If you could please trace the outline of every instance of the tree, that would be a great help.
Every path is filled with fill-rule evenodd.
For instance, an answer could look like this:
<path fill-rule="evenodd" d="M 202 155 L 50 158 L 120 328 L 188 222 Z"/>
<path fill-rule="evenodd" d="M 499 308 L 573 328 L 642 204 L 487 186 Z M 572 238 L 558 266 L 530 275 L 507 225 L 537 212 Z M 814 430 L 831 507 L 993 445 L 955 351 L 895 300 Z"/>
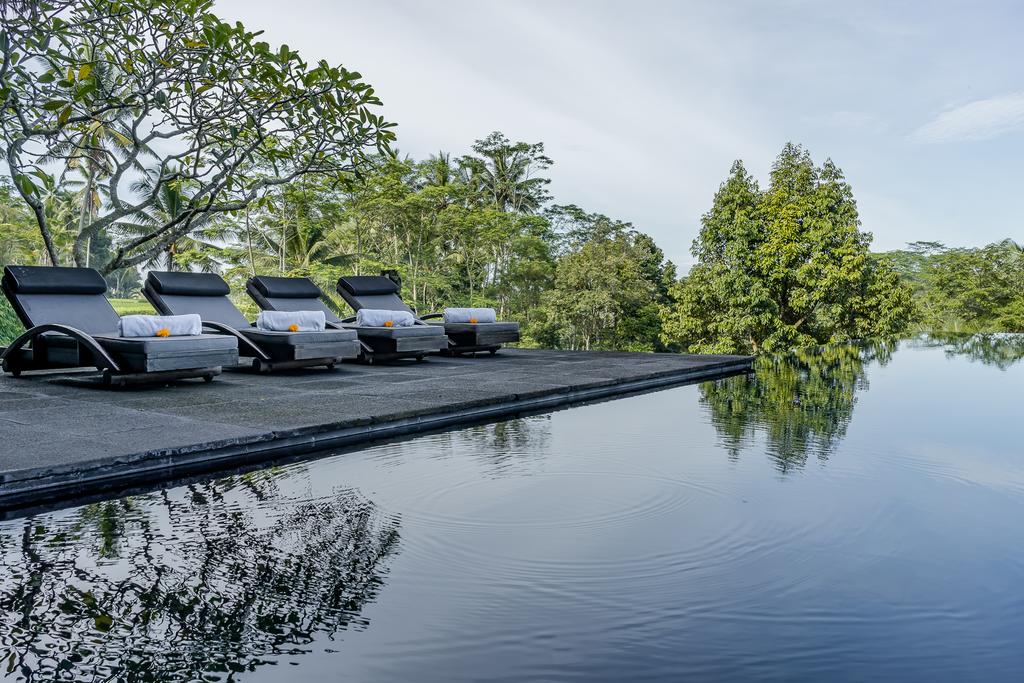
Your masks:
<path fill-rule="evenodd" d="M 104 268 L 105 272 L 143 263 L 192 230 L 196 220 L 208 215 L 240 211 L 273 189 L 309 175 L 346 175 L 356 170 L 371 151 L 385 152 L 394 137 L 390 124 L 372 110 L 381 102 L 357 72 L 323 62 L 310 66 L 285 45 L 275 50 L 240 24 L 228 24 L 210 13 L 211 0 L 43 0 L 5 5 L 0 36 L 0 134 L 9 171 L 22 198 L 31 208 L 51 259 L 57 263 L 57 250 L 40 195 L 39 183 L 46 177 L 45 161 L 68 161 L 74 153 L 101 159 L 110 176 L 100 180 L 108 197 L 107 210 L 83 222 L 75 241 L 83 243 L 114 224 L 153 207 L 164 184 L 181 184 L 195 189 L 176 218 L 120 244 Z M 116 148 L 86 142 L 85 150 L 77 143 L 96 121 L 123 121 L 124 143 Z M 133 171 L 151 150 L 156 150 L 151 193 L 138 195 L 129 192 Z M 82 265 L 82 249 L 75 249 L 76 264 Z"/>
<path fill-rule="evenodd" d="M 545 345 L 574 349 L 607 349 L 649 351 L 659 348 L 660 321 L 659 308 L 665 301 L 668 284 L 674 277 L 674 266 L 668 262 L 650 237 L 635 230 L 631 224 L 613 220 L 601 214 L 589 214 L 574 206 L 554 207 L 550 214 L 562 231 L 563 253 L 557 262 L 553 289 L 544 294 L 538 318 L 528 331 L 531 337 Z"/>
<path fill-rule="evenodd" d="M 205 213 L 193 219 L 191 232 L 165 244 L 162 250 L 154 254 L 140 265 L 147 269 L 161 268 L 169 271 L 198 269 L 204 272 L 216 272 L 219 264 L 216 258 L 219 248 L 217 243 L 227 240 L 230 228 L 217 214 Z M 157 197 L 154 203 L 134 216 L 132 221 L 122 221 L 114 225 L 114 229 L 119 235 L 134 238 L 162 225 L 175 221 L 188 206 L 191 193 L 179 183 L 163 183 L 156 192 Z M 133 186 L 133 190 L 140 194 L 150 194 L 157 179 L 148 173 Z"/>
<path fill-rule="evenodd" d="M 554 162 L 544 154 L 544 143 L 512 142 L 497 130 L 485 138 L 476 141 L 472 148 L 476 155 L 466 155 L 460 161 L 466 182 L 474 188 L 487 203 L 502 211 L 521 213 L 537 212 L 550 198 L 546 188 L 551 180 L 536 174 L 549 168 Z"/>
<path fill-rule="evenodd" d="M 852 190 L 831 160 L 816 168 L 808 152 L 799 146 L 787 143 L 774 164 L 768 189 L 763 192 L 738 160 L 717 193 L 710 211 L 702 217 L 702 229 L 691 251 L 699 261 L 686 278 L 671 289 L 673 304 L 663 309 L 664 342 L 698 352 L 762 352 L 857 338 L 895 337 L 907 329 L 915 314 L 910 292 L 886 260 L 870 258 L 870 233 L 862 233 Z"/>

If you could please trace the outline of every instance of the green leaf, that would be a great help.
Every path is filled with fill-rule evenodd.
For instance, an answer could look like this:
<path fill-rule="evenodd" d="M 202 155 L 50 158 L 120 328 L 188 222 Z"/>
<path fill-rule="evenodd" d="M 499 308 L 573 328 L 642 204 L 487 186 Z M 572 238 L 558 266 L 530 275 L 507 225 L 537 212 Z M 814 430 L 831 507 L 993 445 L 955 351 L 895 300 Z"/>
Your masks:
<path fill-rule="evenodd" d="M 39 191 L 38 189 L 28 176 L 20 173 L 16 178 L 16 181 L 23 194 L 30 195 L 38 195 Z"/>
<path fill-rule="evenodd" d="M 47 111 L 56 111 L 68 105 L 68 102 L 63 100 L 56 100 L 47 102 L 43 105 L 43 109 Z"/>
<path fill-rule="evenodd" d="M 92 73 L 93 67 L 91 63 L 88 63 L 81 66 L 79 70 L 78 76 L 78 80 L 83 80 L 87 78 Z"/>
<path fill-rule="evenodd" d="M 58 121 L 58 125 L 64 125 L 69 119 L 72 113 L 72 109 L 70 105 L 68 105 L 59 113 L 57 121 Z"/>
<path fill-rule="evenodd" d="M 55 75 L 53 71 L 48 71 L 37 78 L 37 82 L 42 83 L 52 83 L 55 79 Z"/>

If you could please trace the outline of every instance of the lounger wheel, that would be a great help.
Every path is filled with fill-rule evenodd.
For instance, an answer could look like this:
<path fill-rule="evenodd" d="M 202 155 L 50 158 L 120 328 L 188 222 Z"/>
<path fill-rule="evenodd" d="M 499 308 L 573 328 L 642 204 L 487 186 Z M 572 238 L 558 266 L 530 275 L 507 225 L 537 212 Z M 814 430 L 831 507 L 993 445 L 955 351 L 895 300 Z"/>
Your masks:
<path fill-rule="evenodd" d="M 336 367 L 336 363 L 332 362 L 327 364 L 326 365 L 326 369 L 329 370 L 334 370 Z"/>
<path fill-rule="evenodd" d="M 368 356 L 365 358 L 365 362 L 369 365 L 373 365 L 375 364 L 375 360 L 373 356 Z"/>
<path fill-rule="evenodd" d="M 415 357 L 416 362 L 421 362 L 425 360 L 425 354 L 420 354 Z"/>
<path fill-rule="evenodd" d="M 205 383 L 209 383 L 213 381 L 214 379 L 214 374 L 212 373 L 207 373 L 202 376 L 203 380 Z"/>
<path fill-rule="evenodd" d="M 490 350 L 489 351 L 489 355 L 492 356 L 496 355 L 497 351 L 497 349 L 492 349 Z"/>

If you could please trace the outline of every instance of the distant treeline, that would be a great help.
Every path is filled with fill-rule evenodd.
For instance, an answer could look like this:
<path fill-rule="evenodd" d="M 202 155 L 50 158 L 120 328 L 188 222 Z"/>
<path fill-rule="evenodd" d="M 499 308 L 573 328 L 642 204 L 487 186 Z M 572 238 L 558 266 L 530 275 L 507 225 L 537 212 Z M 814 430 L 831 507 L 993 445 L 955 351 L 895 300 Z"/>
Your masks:
<path fill-rule="evenodd" d="M 1007 239 L 979 248 L 949 248 L 938 242 L 913 242 L 906 249 L 884 253 L 879 257 L 890 263 L 912 289 L 919 314 L 918 325 L 921 329 L 937 332 L 1024 332 L 1024 244 Z"/>

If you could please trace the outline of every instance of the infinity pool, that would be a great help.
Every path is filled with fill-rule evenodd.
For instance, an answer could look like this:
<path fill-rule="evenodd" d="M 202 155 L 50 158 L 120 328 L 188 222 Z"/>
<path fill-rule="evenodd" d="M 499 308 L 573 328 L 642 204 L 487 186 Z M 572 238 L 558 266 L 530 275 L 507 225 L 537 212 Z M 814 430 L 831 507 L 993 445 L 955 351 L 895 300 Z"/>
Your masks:
<path fill-rule="evenodd" d="M 0 523 L 0 679 L 41 681 L 299 681 L 852 680 L 1019 680 L 1024 662 L 1024 338 L 992 335 L 951 341 L 917 340 L 894 346 L 840 346 L 758 361 L 757 373 L 487 425 Z"/>

